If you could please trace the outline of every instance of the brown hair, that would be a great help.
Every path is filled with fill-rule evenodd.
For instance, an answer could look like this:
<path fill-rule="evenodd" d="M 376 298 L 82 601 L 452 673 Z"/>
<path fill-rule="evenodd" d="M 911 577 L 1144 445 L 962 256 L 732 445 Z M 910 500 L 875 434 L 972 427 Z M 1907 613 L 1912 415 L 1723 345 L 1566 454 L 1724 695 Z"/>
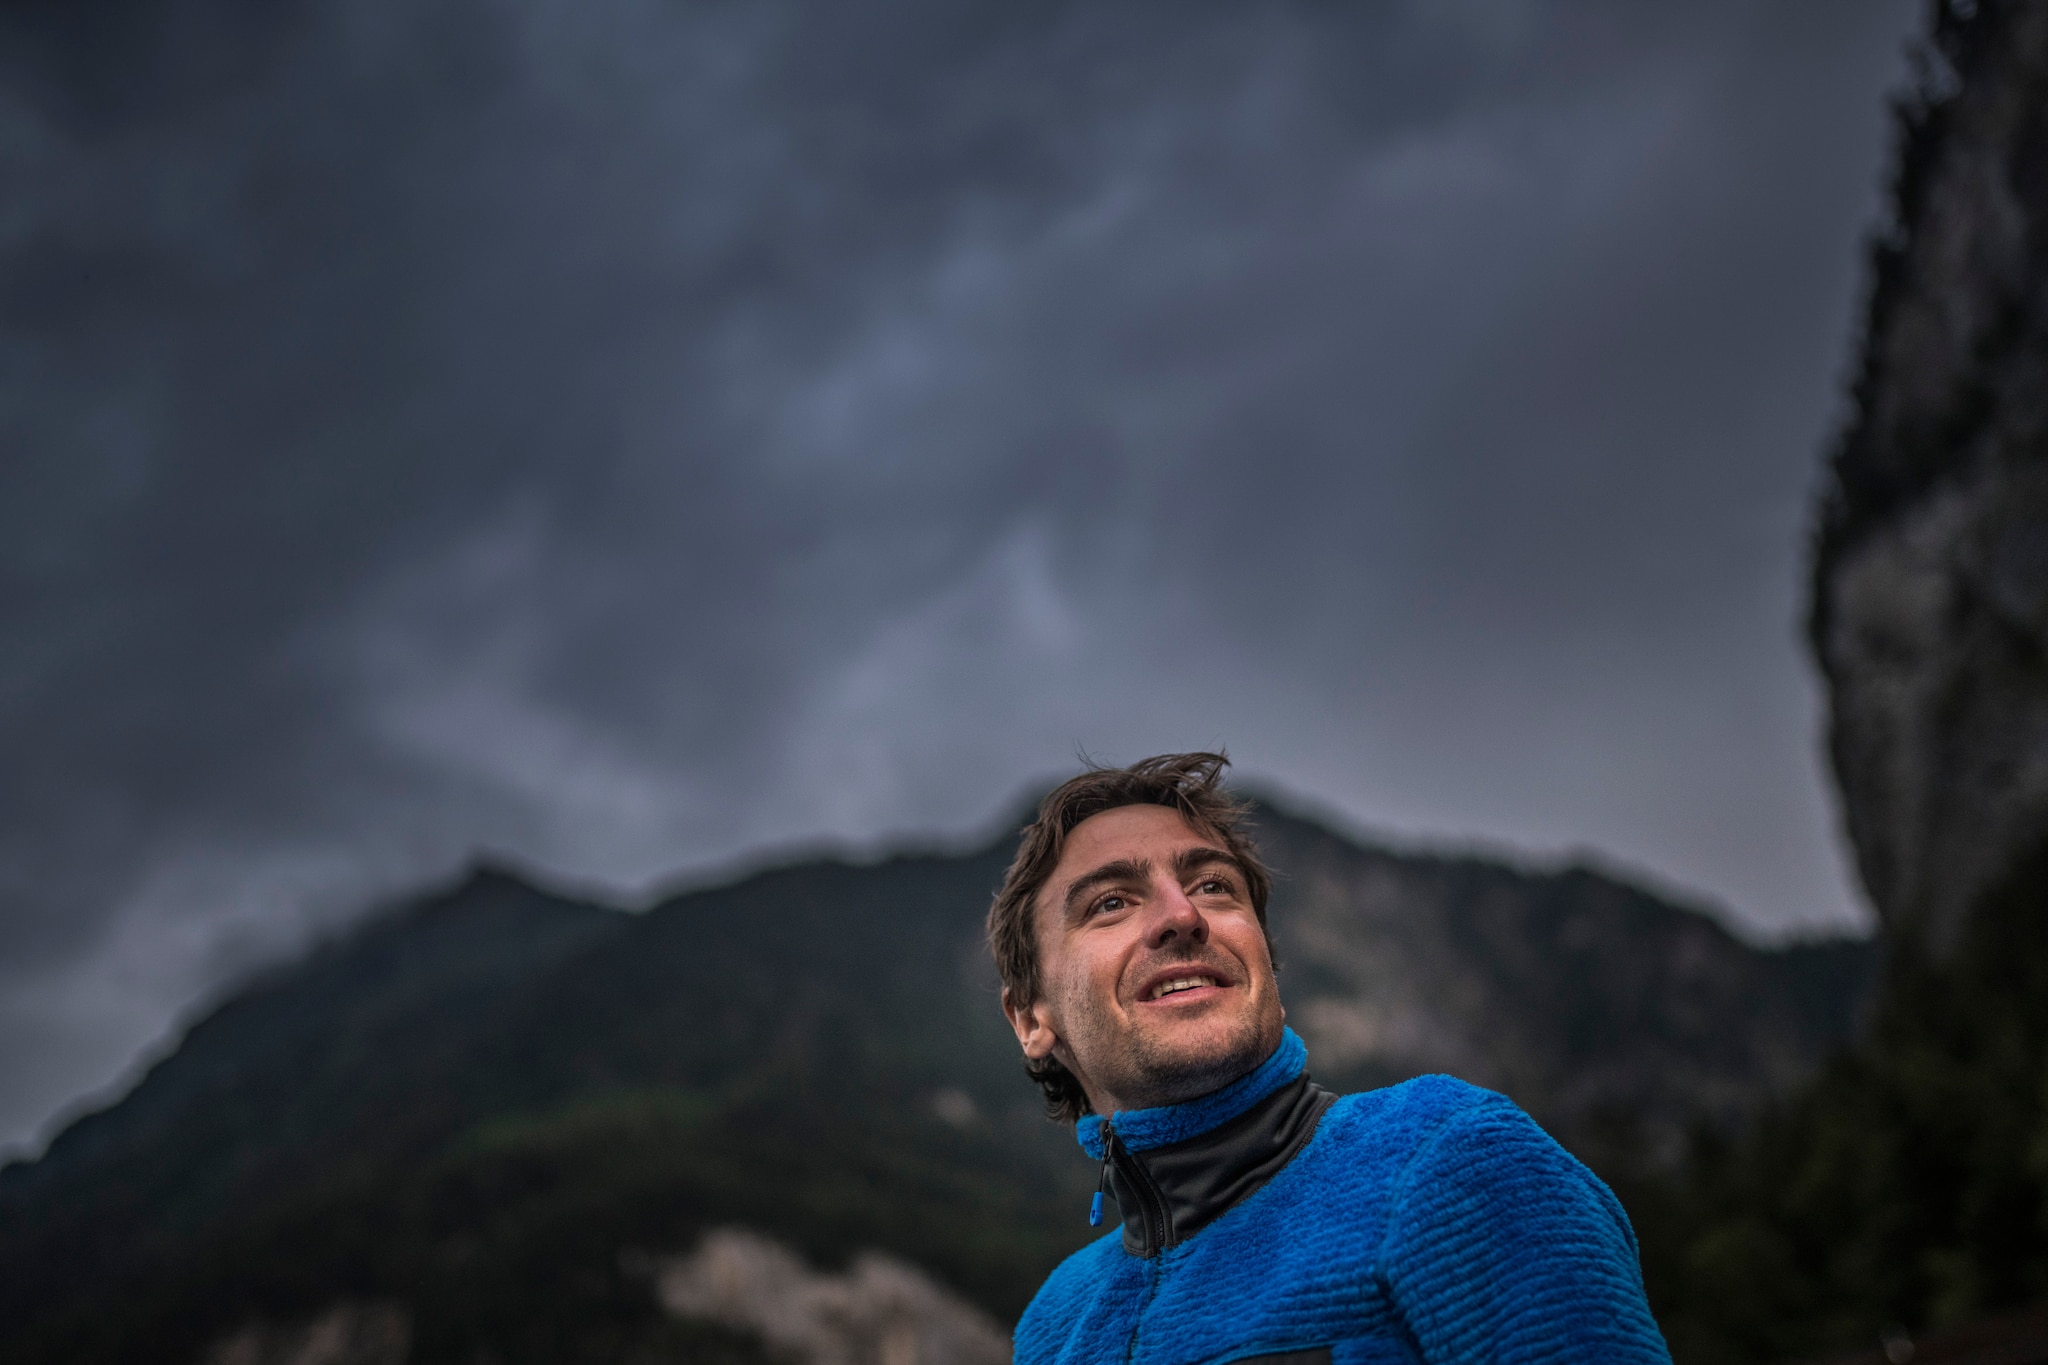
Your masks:
<path fill-rule="evenodd" d="M 1155 756 L 1122 768 L 1093 767 L 1057 787 L 1041 801 L 1034 821 L 1022 828 L 1019 848 L 989 911 L 986 930 L 1007 1003 L 1028 1004 L 1041 998 L 1041 985 L 1035 910 L 1037 897 L 1058 864 L 1068 832 L 1091 816 L 1128 805 L 1154 804 L 1175 809 L 1198 831 L 1216 838 L 1239 863 L 1259 922 L 1264 930 L 1271 878 L 1249 838 L 1245 818 L 1247 807 L 1221 786 L 1221 774 L 1230 762 L 1222 753 L 1195 752 Z M 1025 1071 L 1043 1089 L 1049 1116 L 1071 1121 L 1091 1111 L 1078 1079 L 1053 1056 L 1025 1061 Z"/>

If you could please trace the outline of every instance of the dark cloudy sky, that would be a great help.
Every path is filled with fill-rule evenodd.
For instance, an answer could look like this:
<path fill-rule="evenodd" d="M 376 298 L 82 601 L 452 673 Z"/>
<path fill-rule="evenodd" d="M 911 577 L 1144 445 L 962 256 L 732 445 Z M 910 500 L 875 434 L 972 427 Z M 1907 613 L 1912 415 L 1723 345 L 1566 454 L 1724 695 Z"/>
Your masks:
<path fill-rule="evenodd" d="M 1586 847 L 1770 932 L 1859 922 L 1815 745 L 1818 699 L 1797 635 L 1807 502 L 1839 393 L 1914 5 L 1907 0 L 1424 0 L 1363 4 L 690 3 L 686 0 L 112 0 L 11 5 L 0 19 L 0 1137 L 18 1140 L 122 1069 L 210 989 L 481 849 L 627 892 L 793 844 L 979 831 L 1082 747 L 1106 757 L 1227 744 L 1243 772 L 1371 829 L 1555 855 Z"/>

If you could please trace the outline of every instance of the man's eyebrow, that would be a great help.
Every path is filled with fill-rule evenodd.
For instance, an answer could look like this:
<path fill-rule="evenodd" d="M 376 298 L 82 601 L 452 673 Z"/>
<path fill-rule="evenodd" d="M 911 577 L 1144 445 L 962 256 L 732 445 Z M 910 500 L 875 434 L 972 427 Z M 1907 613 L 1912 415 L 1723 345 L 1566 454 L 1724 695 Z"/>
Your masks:
<path fill-rule="evenodd" d="M 1076 879 L 1068 888 L 1064 896 L 1063 909 L 1069 916 L 1073 913 L 1079 900 L 1096 887 L 1113 882 L 1143 882 L 1149 878 L 1150 864 L 1142 860 L 1120 859 L 1101 865 Z"/>
<path fill-rule="evenodd" d="M 1102 865 L 1080 876 L 1067 888 L 1063 900 L 1063 912 L 1070 916 L 1085 896 L 1104 884 L 1120 882 L 1143 882 L 1149 879 L 1152 865 L 1146 860 L 1118 859 Z M 1196 846 L 1181 851 L 1173 857 L 1173 870 L 1176 877 L 1184 879 L 1201 868 L 1220 863 L 1245 876 L 1243 860 L 1225 850 L 1208 846 Z"/>
<path fill-rule="evenodd" d="M 1241 859 L 1225 850 L 1206 846 L 1196 846 L 1181 851 L 1174 857 L 1174 870 L 1177 876 L 1184 879 L 1195 871 L 1212 864 L 1221 863 L 1238 872 L 1240 876 L 1245 875 L 1245 867 Z"/>

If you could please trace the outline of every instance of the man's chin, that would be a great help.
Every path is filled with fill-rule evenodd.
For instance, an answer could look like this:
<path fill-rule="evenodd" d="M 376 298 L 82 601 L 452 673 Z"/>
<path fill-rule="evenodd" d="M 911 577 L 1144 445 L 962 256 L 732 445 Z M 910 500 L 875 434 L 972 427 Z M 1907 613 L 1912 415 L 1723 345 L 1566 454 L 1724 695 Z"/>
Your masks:
<path fill-rule="evenodd" d="M 1259 1018 L 1241 1015 L 1158 1021 L 1137 1029 L 1129 1051 L 1143 1088 L 1154 1096 L 1153 1104 L 1182 1102 L 1216 1090 L 1254 1069 L 1267 1058 L 1278 1036 L 1277 1027 L 1269 1040 Z"/>

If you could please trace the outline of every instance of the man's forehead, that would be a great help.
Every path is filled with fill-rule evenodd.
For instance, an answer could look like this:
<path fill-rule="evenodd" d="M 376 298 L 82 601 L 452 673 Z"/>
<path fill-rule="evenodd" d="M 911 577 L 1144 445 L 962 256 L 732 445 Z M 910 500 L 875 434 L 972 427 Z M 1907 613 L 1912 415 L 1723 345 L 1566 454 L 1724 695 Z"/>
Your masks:
<path fill-rule="evenodd" d="M 1178 809 L 1154 804 L 1133 804 L 1102 811 L 1076 824 L 1066 835 L 1055 874 L 1070 870 L 1071 864 L 1098 860 L 1103 854 L 1136 846 L 1151 848 L 1176 846 L 1191 843 L 1217 843 L 1214 835 L 1198 828 Z"/>

